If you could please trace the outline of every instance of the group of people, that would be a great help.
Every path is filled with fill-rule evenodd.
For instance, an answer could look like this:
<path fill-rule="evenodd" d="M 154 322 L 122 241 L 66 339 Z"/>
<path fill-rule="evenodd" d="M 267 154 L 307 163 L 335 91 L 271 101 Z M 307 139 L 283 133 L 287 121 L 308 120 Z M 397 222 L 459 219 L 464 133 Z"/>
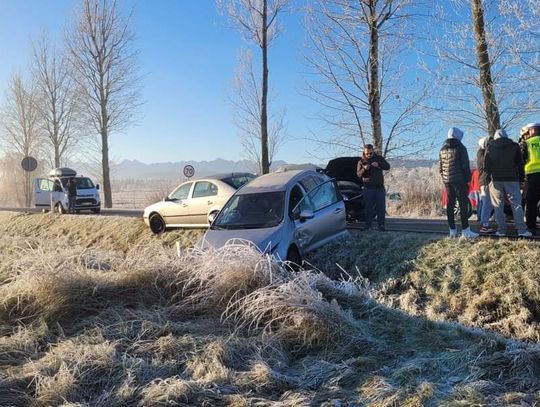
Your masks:
<path fill-rule="evenodd" d="M 536 219 L 540 188 L 540 123 L 531 123 L 521 129 L 520 139 L 517 143 L 510 139 L 504 129 L 497 130 L 493 136 L 487 136 L 480 139 L 477 155 L 477 166 L 479 173 L 480 195 L 480 203 L 478 207 L 479 217 L 481 224 L 480 233 L 495 233 L 499 236 L 506 236 L 506 219 L 504 211 L 505 203 L 508 202 L 513 214 L 518 235 L 528 237 L 537 234 Z M 468 198 L 471 173 L 467 150 L 462 143 L 463 133 L 460 129 L 453 127 L 448 132 L 448 137 L 440 151 L 439 158 L 440 172 L 448 195 L 447 214 L 450 238 L 458 237 L 454 215 L 456 201 L 460 209 L 462 236 L 468 238 L 474 238 L 479 235 L 471 230 L 468 221 Z M 497 230 L 492 229 L 489 224 L 489 220 L 494 209 Z M 526 216 L 524 222 L 522 191 L 524 191 L 526 207 Z"/>
<path fill-rule="evenodd" d="M 494 233 L 499 236 L 506 236 L 506 218 L 504 210 L 506 203 L 510 206 L 519 236 L 528 237 L 538 234 L 537 225 L 538 206 L 540 190 L 540 123 L 530 123 L 521 129 L 518 143 L 511 140 L 504 129 L 499 129 L 491 136 L 482 137 L 478 142 L 477 165 L 479 174 L 480 198 L 477 210 L 481 227 L 479 232 L 487 234 Z M 448 136 L 439 153 L 439 169 L 447 194 L 447 206 L 446 210 L 450 237 L 454 239 L 458 235 L 455 220 L 456 204 L 459 205 L 462 230 L 462 236 L 466 238 L 476 238 L 479 234 L 471 230 L 469 223 L 469 184 L 472 175 L 468 153 L 462 142 L 464 132 L 453 126 L 448 132 Z M 364 188 L 365 218 L 365 229 L 369 230 L 376 214 L 379 230 L 385 231 L 386 191 L 385 193 L 383 171 L 390 169 L 390 165 L 383 156 L 376 154 L 373 145 L 367 144 L 358 162 L 357 175 L 362 181 Z M 491 228 L 489 221 L 493 211 L 498 229 Z M 523 207 L 524 203 L 526 210 L 525 217 Z"/>

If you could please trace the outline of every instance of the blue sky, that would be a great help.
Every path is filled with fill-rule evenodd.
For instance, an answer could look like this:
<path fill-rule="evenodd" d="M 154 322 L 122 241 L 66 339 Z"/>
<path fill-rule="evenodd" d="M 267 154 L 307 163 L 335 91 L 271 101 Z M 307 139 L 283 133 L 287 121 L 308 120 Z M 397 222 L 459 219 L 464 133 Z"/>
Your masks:
<path fill-rule="evenodd" d="M 239 35 L 216 9 L 215 0 L 129 0 L 118 2 L 127 11 L 134 7 L 133 28 L 137 36 L 136 46 L 140 49 L 140 72 L 145 74 L 143 82 L 143 104 L 139 123 L 111 137 L 111 157 L 116 160 L 136 159 L 147 163 L 186 160 L 239 159 L 242 153 L 236 130 L 232 122 L 231 108 L 228 97 L 239 50 L 244 44 Z M 271 81 L 277 95 L 276 104 L 287 108 L 288 132 L 293 140 L 288 141 L 276 158 L 292 162 L 303 162 L 312 160 L 311 154 L 318 146 L 308 145 L 302 139 L 308 136 L 311 118 L 317 109 L 311 101 L 300 94 L 303 87 L 301 52 L 303 41 L 300 15 L 289 15 L 284 22 L 285 31 L 270 52 Z M 79 0 L 0 0 L 0 90 L 3 96 L 11 73 L 16 70 L 27 73 L 31 41 L 44 31 L 54 40 L 61 42 L 64 28 L 75 14 Z"/>
<path fill-rule="evenodd" d="M 124 12 L 134 11 L 133 29 L 137 36 L 136 46 L 140 51 L 140 73 L 144 74 L 143 85 L 143 104 L 137 124 L 130 127 L 120 134 L 113 134 L 110 141 L 111 157 L 114 161 L 134 159 L 147 163 L 188 160 L 212 160 L 218 158 L 236 160 L 244 157 L 233 121 L 232 108 L 228 98 L 240 48 L 246 47 L 239 34 L 216 8 L 215 0 L 118 0 Z M 314 134 L 329 134 L 318 119 L 321 107 L 303 94 L 306 86 L 302 73 L 307 69 L 303 60 L 305 38 L 301 13 L 291 13 L 283 17 L 284 32 L 269 52 L 270 84 L 276 94 L 274 105 L 277 109 L 286 108 L 289 139 L 274 159 L 297 163 L 306 162 L 325 162 L 329 154 L 322 147 L 307 140 Z M 36 39 L 43 31 L 58 43 L 62 42 L 64 29 L 76 15 L 80 0 L 0 0 L 0 103 L 3 98 L 10 75 L 16 70 L 27 73 L 32 39 Z M 443 123 L 444 115 L 429 119 L 436 123 L 433 130 L 435 145 L 428 155 L 434 158 L 451 124 L 460 127 L 460 123 Z M 476 140 L 486 134 L 481 128 L 466 132 L 464 141 L 473 157 L 476 148 Z M 426 32 L 434 36 L 438 28 L 420 23 Z M 435 99 L 440 99 L 441 83 L 436 83 L 433 92 Z M 509 132 L 516 135 L 521 124 L 515 122 Z M 424 73 L 414 70 L 408 75 L 425 77 Z M 464 4 L 462 11 L 466 14 L 471 10 Z M 405 58 L 414 58 L 415 52 L 411 51 Z M 442 4 L 447 5 L 449 0 L 440 0 Z"/>

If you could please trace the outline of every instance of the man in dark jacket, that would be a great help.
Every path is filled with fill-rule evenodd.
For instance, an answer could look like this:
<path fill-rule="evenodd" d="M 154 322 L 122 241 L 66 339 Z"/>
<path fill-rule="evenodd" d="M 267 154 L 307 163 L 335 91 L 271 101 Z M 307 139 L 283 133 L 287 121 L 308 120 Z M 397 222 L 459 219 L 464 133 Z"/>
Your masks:
<path fill-rule="evenodd" d="M 471 173 L 468 154 L 466 148 L 462 143 L 463 133 L 460 129 L 453 127 L 448 132 L 448 137 L 440 151 L 439 158 L 440 173 L 447 192 L 448 201 L 447 204 L 447 216 L 450 234 L 450 238 L 457 238 L 457 232 L 454 215 L 456 199 L 459 205 L 462 229 L 462 236 L 466 238 L 476 238 L 478 234 L 470 230 L 468 219 L 468 208 L 469 204 L 468 191 L 469 189 L 468 184 L 471 178 Z"/>
<path fill-rule="evenodd" d="M 66 186 L 68 198 L 68 213 L 73 214 L 75 213 L 75 209 L 77 193 L 77 185 L 76 180 L 74 177 L 70 177 L 67 182 Z"/>
<path fill-rule="evenodd" d="M 524 180 L 524 167 L 522 155 L 519 145 L 513 141 L 509 139 L 507 133 L 500 129 L 495 132 L 494 139 L 489 145 L 486 152 L 484 162 L 484 167 L 486 172 L 491 179 L 490 190 L 490 194 L 493 205 L 495 209 L 495 218 L 498 226 L 497 235 L 504 236 L 506 228 L 506 220 L 504 212 L 504 206 L 505 196 L 507 196 L 511 207 L 516 226 L 519 236 L 531 236 L 531 232 L 528 231 L 524 221 L 523 209 L 521 204 L 522 200 L 520 189 L 520 185 Z"/>
<path fill-rule="evenodd" d="M 364 188 L 365 212 L 365 228 L 370 229 L 373 218 L 373 209 L 377 217 L 379 231 L 385 231 L 385 206 L 386 192 L 384 186 L 384 177 L 383 170 L 390 170 L 390 165 L 382 156 L 375 153 L 373 145 L 367 144 L 357 166 L 357 175 L 362 181 Z"/>

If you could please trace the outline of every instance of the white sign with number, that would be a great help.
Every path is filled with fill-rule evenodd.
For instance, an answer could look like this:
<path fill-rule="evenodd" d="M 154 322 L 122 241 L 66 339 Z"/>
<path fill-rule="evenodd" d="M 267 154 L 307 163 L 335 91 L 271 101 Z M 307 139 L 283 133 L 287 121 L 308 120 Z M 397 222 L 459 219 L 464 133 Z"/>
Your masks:
<path fill-rule="evenodd" d="M 191 178 L 195 173 L 195 170 L 193 166 L 191 165 L 186 165 L 183 169 L 183 173 L 187 178 Z"/>

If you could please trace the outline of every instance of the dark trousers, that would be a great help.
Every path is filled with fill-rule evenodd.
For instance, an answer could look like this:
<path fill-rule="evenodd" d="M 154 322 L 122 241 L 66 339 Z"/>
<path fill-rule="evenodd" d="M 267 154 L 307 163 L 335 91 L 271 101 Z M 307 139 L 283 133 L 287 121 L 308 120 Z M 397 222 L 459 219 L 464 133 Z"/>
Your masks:
<path fill-rule="evenodd" d="M 385 210 L 386 192 L 384 187 L 377 187 L 375 188 L 364 188 L 363 193 L 364 200 L 365 204 L 365 224 L 367 228 L 371 227 L 372 222 L 374 214 L 377 216 L 378 226 L 383 228 L 385 225 Z"/>
<path fill-rule="evenodd" d="M 536 173 L 527 175 L 526 207 L 526 224 L 528 229 L 532 231 L 536 230 L 537 214 L 538 216 L 537 206 L 539 201 L 540 185 L 540 173 Z"/>
<path fill-rule="evenodd" d="M 454 212 L 455 210 L 456 200 L 459 205 L 461 221 L 462 228 L 465 229 L 469 227 L 468 218 L 468 194 L 469 188 L 466 183 L 460 183 L 458 184 L 445 184 L 446 188 L 448 200 L 447 205 L 447 214 L 448 224 L 451 229 L 456 229 Z"/>
<path fill-rule="evenodd" d="M 76 197 L 77 196 L 68 196 L 68 213 L 73 214 L 75 213 Z"/>

